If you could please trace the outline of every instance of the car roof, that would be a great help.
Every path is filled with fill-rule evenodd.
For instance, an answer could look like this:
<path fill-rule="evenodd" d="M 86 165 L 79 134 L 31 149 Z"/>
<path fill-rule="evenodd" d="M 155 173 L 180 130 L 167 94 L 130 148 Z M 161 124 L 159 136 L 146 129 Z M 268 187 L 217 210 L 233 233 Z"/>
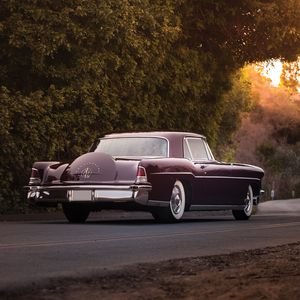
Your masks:
<path fill-rule="evenodd" d="M 103 137 L 106 138 L 112 138 L 131 137 L 160 137 L 169 139 L 183 137 L 191 137 L 202 138 L 206 139 L 206 137 L 202 135 L 195 133 L 188 132 L 158 131 L 152 131 L 150 132 L 136 132 L 118 133 L 108 134 Z"/>

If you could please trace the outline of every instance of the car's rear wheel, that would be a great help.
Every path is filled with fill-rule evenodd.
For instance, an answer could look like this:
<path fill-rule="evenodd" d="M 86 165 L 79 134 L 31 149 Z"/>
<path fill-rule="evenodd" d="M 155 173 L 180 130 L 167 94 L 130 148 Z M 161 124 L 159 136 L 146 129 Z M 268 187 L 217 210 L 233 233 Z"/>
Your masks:
<path fill-rule="evenodd" d="M 168 207 L 158 208 L 156 208 L 151 211 L 154 218 L 156 220 L 160 222 L 176 222 L 180 220 L 182 218 L 185 208 L 186 199 L 185 194 L 185 190 L 183 185 L 181 181 L 177 180 L 174 185 L 172 191 L 170 200 L 169 205 Z"/>
<path fill-rule="evenodd" d="M 232 211 L 233 215 L 236 220 L 247 220 L 251 217 L 253 210 L 253 194 L 252 187 L 249 185 L 246 198 L 244 201 L 245 203 L 244 209 L 242 210 L 234 210 Z"/>
<path fill-rule="evenodd" d="M 63 203 L 62 206 L 64 214 L 67 219 L 70 223 L 84 223 L 88 217 L 90 212 L 90 209 L 85 205 L 83 205 L 79 203 Z"/>

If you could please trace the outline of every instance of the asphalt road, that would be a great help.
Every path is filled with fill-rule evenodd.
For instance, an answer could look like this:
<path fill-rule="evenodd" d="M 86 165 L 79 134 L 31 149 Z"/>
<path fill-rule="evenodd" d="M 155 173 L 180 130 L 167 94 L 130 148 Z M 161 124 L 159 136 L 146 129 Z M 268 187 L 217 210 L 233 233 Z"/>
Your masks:
<path fill-rule="evenodd" d="M 150 214 L 142 213 L 121 214 L 114 213 L 101 218 L 101 213 L 98 220 L 92 217 L 86 224 L 69 224 L 63 219 L 40 221 L 26 221 L 0 222 L 0 290 L 24 286 L 53 278 L 65 277 L 90 276 L 96 272 L 101 272 L 140 262 L 156 262 L 169 259 L 230 253 L 237 251 L 285 244 L 300 241 L 300 199 L 268 202 L 261 204 L 258 213 L 248 221 L 235 221 L 230 214 L 221 214 L 194 213 L 186 216 L 185 220 L 178 224 L 155 224 Z"/>

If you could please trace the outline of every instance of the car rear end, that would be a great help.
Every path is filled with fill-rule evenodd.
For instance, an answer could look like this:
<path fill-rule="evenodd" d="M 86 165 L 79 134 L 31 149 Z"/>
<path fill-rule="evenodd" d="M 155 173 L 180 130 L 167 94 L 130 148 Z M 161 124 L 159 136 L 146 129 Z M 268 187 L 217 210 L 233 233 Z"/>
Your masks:
<path fill-rule="evenodd" d="M 57 165 L 39 165 L 45 169 L 38 169 L 39 163 L 35 164 L 32 170 L 28 189 L 27 197 L 30 202 L 40 206 L 55 206 L 59 203 L 80 203 L 88 205 L 95 209 L 121 203 L 147 205 L 148 195 L 151 190 L 151 185 L 148 181 L 146 171 L 144 167 L 140 166 L 140 161 L 134 160 L 115 160 L 109 155 L 102 153 L 88 153 L 76 159 L 71 165 L 64 165 L 63 173 Z"/>

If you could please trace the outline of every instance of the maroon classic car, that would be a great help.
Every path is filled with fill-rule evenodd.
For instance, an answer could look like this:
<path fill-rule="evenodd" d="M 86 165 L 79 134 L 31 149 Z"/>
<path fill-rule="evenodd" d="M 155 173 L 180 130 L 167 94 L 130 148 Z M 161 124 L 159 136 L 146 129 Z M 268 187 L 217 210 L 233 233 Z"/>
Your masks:
<path fill-rule="evenodd" d="M 184 212 L 198 210 L 231 210 L 236 220 L 248 220 L 252 213 L 253 206 L 258 204 L 261 191 L 261 181 L 264 173 L 261 168 L 249 165 L 242 164 L 222 163 L 215 160 L 204 136 L 198 134 L 181 132 L 141 132 L 137 133 L 126 133 L 106 135 L 95 142 L 89 152 L 80 156 L 69 164 L 58 162 L 34 162 L 29 183 L 27 197 L 30 202 L 42 206 L 56 206 L 61 203 L 66 218 L 71 222 L 84 222 L 91 211 L 107 209 L 144 210 L 151 212 L 154 218 L 159 221 L 170 222 L 179 221 L 182 217 Z"/>

